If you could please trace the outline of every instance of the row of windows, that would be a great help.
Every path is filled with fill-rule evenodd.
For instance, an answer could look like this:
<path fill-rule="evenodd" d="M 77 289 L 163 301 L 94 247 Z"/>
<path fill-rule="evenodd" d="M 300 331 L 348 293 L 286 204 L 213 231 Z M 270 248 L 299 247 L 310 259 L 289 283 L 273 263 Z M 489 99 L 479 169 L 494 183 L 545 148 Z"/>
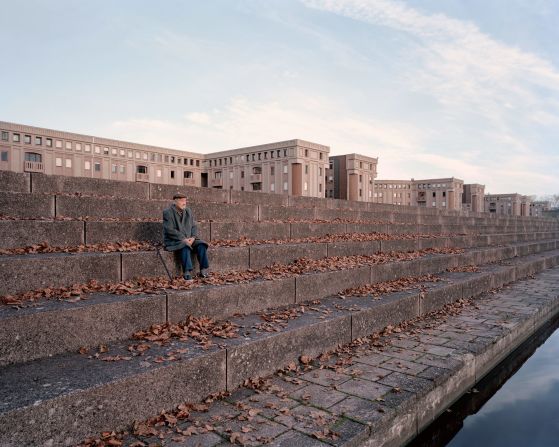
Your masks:
<path fill-rule="evenodd" d="M 252 161 L 264 160 L 268 159 L 268 152 L 270 155 L 269 159 L 281 158 L 281 150 L 277 149 L 279 150 L 273 151 L 268 151 L 249 154 L 244 155 L 247 162 Z M 209 167 L 213 167 L 225 165 L 229 165 L 233 164 L 233 160 L 238 163 L 242 162 L 243 156 L 239 155 L 234 157 L 232 156 L 213 159 L 208 160 Z M 287 149 L 283 149 L 283 156 L 287 158 Z"/>
<path fill-rule="evenodd" d="M 418 189 L 422 189 L 439 188 L 446 188 L 447 186 L 447 184 L 438 184 L 440 183 L 434 184 L 430 184 L 418 184 Z"/>
<path fill-rule="evenodd" d="M 386 184 L 382 183 L 382 184 L 377 183 L 376 186 L 379 189 L 411 189 L 411 185 L 409 184 Z"/>
<path fill-rule="evenodd" d="M 35 136 L 35 145 L 49 147 L 54 147 L 58 149 L 64 148 L 70 150 L 74 149 L 79 152 L 83 151 L 87 153 L 91 153 L 92 149 L 95 154 L 111 155 L 139 159 L 148 160 L 148 153 L 144 152 L 113 148 L 110 148 L 106 146 L 92 145 L 89 143 L 85 143 L 57 140 L 50 138 L 44 138 L 40 136 Z M 158 153 L 151 153 L 150 159 L 153 161 L 194 166 L 200 166 L 200 160 L 190 158 L 165 155 Z M 21 143 L 21 134 L 17 133 L 12 133 L 12 141 L 16 143 Z M 32 136 L 27 134 L 23 134 L 23 142 L 26 144 L 32 144 Z M 2 130 L 1 135 L 2 141 L 9 141 L 9 132 Z"/>

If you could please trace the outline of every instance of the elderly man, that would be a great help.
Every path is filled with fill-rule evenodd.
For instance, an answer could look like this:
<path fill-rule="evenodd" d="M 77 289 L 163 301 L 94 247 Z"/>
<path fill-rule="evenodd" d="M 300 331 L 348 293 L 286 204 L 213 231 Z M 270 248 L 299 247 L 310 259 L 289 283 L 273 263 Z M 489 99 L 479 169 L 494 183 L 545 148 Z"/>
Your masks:
<path fill-rule="evenodd" d="M 199 276 L 204 278 L 208 276 L 209 260 L 208 262 L 207 251 L 208 244 L 202 240 L 198 238 L 198 228 L 191 209 L 186 207 L 187 202 L 185 194 L 175 194 L 173 197 L 174 203 L 163 211 L 163 241 L 166 250 L 175 252 L 179 252 L 182 263 L 184 280 L 188 280 L 192 279 L 193 262 L 192 264 L 191 252 L 195 252 L 200 266 L 200 272 Z"/>

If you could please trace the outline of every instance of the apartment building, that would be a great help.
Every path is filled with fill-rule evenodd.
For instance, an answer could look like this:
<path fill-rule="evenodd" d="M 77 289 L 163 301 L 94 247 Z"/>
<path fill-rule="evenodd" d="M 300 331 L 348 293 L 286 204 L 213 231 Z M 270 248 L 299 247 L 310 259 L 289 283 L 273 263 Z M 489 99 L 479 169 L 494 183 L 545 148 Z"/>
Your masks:
<path fill-rule="evenodd" d="M 324 197 L 326 185 L 324 177 L 328 164 L 329 147 L 302 140 L 297 139 L 287 141 L 229 150 L 207 154 L 204 163 L 205 171 L 202 175 L 202 186 L 248 191 L 257 191 L 317 197 Z"/>
<path fill-rule="evenodd" d="M 412 180 L 375 180 L 375 187 L 372 201 L 376 203 L 409 206 L 413 204 L 412 201 Z"/>
<path fill-rule="evenodd" d="M 464 184 L 462 199 L 462 209 L 475 212 L 484 212 L 484 195 L 485 185 L 477 184 Z"/>
<path fill-rule="evenodd" d="M 0 169 L 18 172 L 38 172 L 48 174 L 167 184 L 196 186 L 320 197 L 325 196 L 325 184 L 324 175 L 328 165 L 329 147 L 297 139 L 286 141 L 206 154 L 159 147 L 5 122 L 0 122 Z"/>
<path fill-rule="evenodd" d="M 493 213 L 499 215 L 524 216 L 528 216 L 530 211 L 530 199 L 528 196 L 524 196 L 517 193 L 512 193 L 508 194 L 489 194 L 484 197 L 484 208 L 485 212 Z"/>
<path fill-rule="evenodd" d="M 325 178 L 326 184 L 326 197 L 356 201 L 373 201 L 373 195 L 375 187 L 375 179 L 377 175 L 377 170 L 378 158 L 374 158 L 358 154 L 350 154 L 333 156 L 329 157 L 329 163 Z"/>
<path fill-rule="evenodd" d="M 546 212 L 550 211 L 551 207 L 551 205 L 549 201 L 534 201 L 529 204 L 530 216 L 540 217 L 544 216 Z"/>

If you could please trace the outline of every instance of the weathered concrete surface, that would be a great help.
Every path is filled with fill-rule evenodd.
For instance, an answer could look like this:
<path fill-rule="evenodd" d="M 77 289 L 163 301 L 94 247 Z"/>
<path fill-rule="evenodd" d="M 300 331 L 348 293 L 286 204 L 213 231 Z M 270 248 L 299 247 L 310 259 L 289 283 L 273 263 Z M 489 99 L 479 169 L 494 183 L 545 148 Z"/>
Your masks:
<path fill-rule="evenodd" d="M 327 257 L 327 243 L 304 243 L 300 244 L 289 244 L 267 245 L 254 245 L 250 246 L 250 269 L 259 269 L 277 263 L 285 265 L 303 257 L 311 259 L 318 259 Z"/>
<path fill-rule="evenodd" d="M 53 218 L 55 215 L 55 200 L 54 196 L 39 194 L 32 194 L 0 191 L 0 215 L 4 216 L 20 218 Z"/>
<path fill-rule="evenodd" d="M 5 249 L 25 247 L 45 242 L 52 246 L 76 246 L 84 243 L 84 222 L 76 221 L 54 221 L 32 220 L 0 220 L 0 247 Z"/>
<path fill-rule="evenodd" d="M 370 267 L 359 267 L 347 270 L 341 270 L 301 275 L 296 277 L 296 302 L 304 302 L 322 298 L 329 295 L 338 293 L 347 288 L 360 286 L 368 283 L 370 278 Z"/>
<path fill-rule="evenodd" d="M 35 193 L 46 193 L 53 194 L 57 193 L 74 194 L 79 193 L 92 196 L 100 196 L 141 199 L 149 199 L 149 184 L 141 182 L 118 181 L 102 179 L 41 174 L 39 173 L 31 173 L 31 191 Z"/>
<path fill-rule="evenodd" d="M 210 188 L 205 188 L 190 186 L 171 185 L 159 184 L 149 184 L 149 193 L 151 199 L 172 201 L 172 198 L 175 193 L 182 193 L 186 195 L 188 202 L 204 203 L 208 202 L 221 203 L 229 203 L 229 191 Z"/>
<path fill-rule="evenodd" d="M 30 173 L 18 173 L 4 170 L 0 170 L 0 191 L 16 192 L 31 193 L 30 184 Z"/>
<path fill-rule="evenodd" d="M 182 360 L 163 364 L 152 363 L 146 368 L 142 357 L 133 357 L 130 361 L 108 362 L 89 360 L 84 356 L 59 357 L 3 369 L 0 378 L 0 437 L 3 447 L 30 445 L 75 445 L 90 434 L 104 430 L 109 426 L 122 428 L 133 420 L 140 420 L 149 416 L 154 408 L 170 408 L 184 401 L 197 401 L 210 394 L 225 388 L 225 351 L 213 350 L 202 352 L 198 350 L 182 354 Z M 113 350 L 126 355 L 126 346 Z"/>
<path fill-rule="evenodd" d="M 236 240 L 244 237 L 248 239 L 255 240 L 290 239 L 290 223 L 260 222 L 211 222 L 211 240 Z"/>
<path fill-rule="evenodd" d="M 0 295 L 14 294 L 26 291 L 55 286 L 58 287 L 87 282 L 92 279 L 101 282 L 115 282 L 120 280 L 120 253 L 83 253 L 76 255 L 61 253 L 54 253 L 46 255 L 32 255 L 0 256 L 0 269 L 1 273 L 0 290 Z"/>
<path fill-rule="evenodd" d="M 78 302 L 60 301 L 47 301 L 36 307 L 15 309 L 4 306 L 0 308 L 0 365 L 24 362 L 67 352 L 75 352 L 82 347 L 91 347 L 99 344 L 127 338 L 134 332 L 154 324 L 163 322 L 166 318 L 166 295 L 156 295 L 125 296 L 102 294 L 96 294 Z"/>
<path fill-rule="evenodd" d="M 270 194 L 258 192 L 229 190 L 231 204 L 237 203 L 252 204 L 268 206 L 288 206 L 288 196 L 285 194 Z"/>
<path fill-rule="evenodd" d="M 496 356 L 496 344 L 501 357 L 559 310 L 559 270 L 552 270 L 478 301 L 476 305 L 448 318 L 438 328 L 429 323 L 425 330 L 408 334 L 397 333 L 384 339 L 381 347 L 364 344 L 353 362 L 342 363 L 343 368 L 302 370 L 294 382 L 279 380 L 285 388 L 288 412 L 279 405 L 267 405 L 266 392 L 253 399 L 251 390 L 233 395 L 228 402 L 242 400 L 266 411 L 262 424 L 273 421 L 273 438 L 304 440 L 316 430 L 311 420 L 320 416 L 329 428 L 340 433 L 340 445 L 382 445 L 386 443 L 401 444 L 413 436 L 480 377 Z M 196 400 L 227 385 L 231 390 L 251 376 L 265 374 L 304 355 L 312 357 L 352 340 L 352 321 L 359 316 L 359 302 L 367 314 L 374 306 L 367 298 L 356 297 L 341 300 L 332 296 L 273 332 L 258 330 L 258 314 L 232 320 L 242 327 L 242 337 L 222 341 L 222 350 L 201 352 L 199 348 L 176 342 L 165 348 L 154 348 L 152 359 L 165 350 L 186 346 L 188 350 L 181 361 L 163 366 L 141 366 L 147 357 L 112 363 L 88 360 L 77 355 L 63 356 L 2 369 L 0 376 L 0 435 L 9 445 L 35 444 L 54 439 L 56 443 L 76 443 L 80 438 L 108 428 L 121 428 L 132 420 L 154 415 L 161 408 L 169 408 L 184 400 Z M 399 294 L 402 304 L 412 299 L 412 307 L 419 313 L 417 293 Z M 127 344 L 109 347 L 111 354 L 127 353 Z M 385 315 L 401 315 L 387 298 Z M 483 279 L 484 272 L 465 274 L 464 280 Z M 372 318 L 370 324 L 381 324 L 383 312 L 379 310 L 379 323 Z M 217 434 L 229 433 L 224 429 L 218 428 Z M 88 368 L 88 375 L 81 374 L 84 368 Z"/>
<path fill-rule="evenodd" d="M 288 305 L 295 302 L 295 277 L 272 281 L 256 281 L 245 283 L 220 286 L 207 286 L 185 291 L 168 292 L 168 319 L 172 322 L 182 321 L 187 315 L 202 316 L 208 316 L 214 318 L 225 318 L 238 313 L 250 313 L 266 309 Z"/>

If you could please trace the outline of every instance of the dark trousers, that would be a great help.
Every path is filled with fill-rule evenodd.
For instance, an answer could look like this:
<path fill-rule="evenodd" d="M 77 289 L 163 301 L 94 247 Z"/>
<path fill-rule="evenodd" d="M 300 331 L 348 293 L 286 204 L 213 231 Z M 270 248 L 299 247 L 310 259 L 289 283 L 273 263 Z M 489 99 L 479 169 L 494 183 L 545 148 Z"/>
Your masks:
<path fill-rule="evenodd" d="M 191 254 L 194 251 L 196 255 L 200 265 L 200 269 L 205 269 L 209 267 L 209 263 L 207 255 L 207 247 L 203 244 L 198 244 L 193 248 L 186 246 L 180 250 L 180 254 L 182 263 L 183 271 L 185 273 L 193 270 L 193 266 Z"/>

